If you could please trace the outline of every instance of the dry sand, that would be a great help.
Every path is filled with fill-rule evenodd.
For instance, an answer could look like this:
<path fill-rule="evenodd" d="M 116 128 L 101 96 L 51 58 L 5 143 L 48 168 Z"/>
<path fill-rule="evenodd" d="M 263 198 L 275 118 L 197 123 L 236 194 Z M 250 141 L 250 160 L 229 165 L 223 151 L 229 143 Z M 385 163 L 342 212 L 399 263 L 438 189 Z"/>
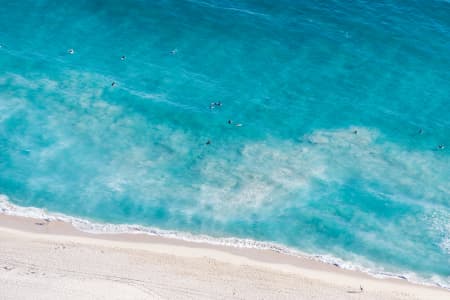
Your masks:
<path fill-rule="evenodd" d="M 58 221 L 48 222 L 35 219 L 0 215 L 0 299 L 193 299 L 419 299 L 450 299 L 450 291 L 442 289 L 412 284 L 400 279 L 377 279 L 359 272 L 343 270 L 330 265 L 303 258 L 292 257 L 267 250 L 241 249 L 193 243 L 139 234 L 111 234 L 105 235 L 82 233 L 67 223 Z M 365 290 L 360 292 L 360 285 Z"/>

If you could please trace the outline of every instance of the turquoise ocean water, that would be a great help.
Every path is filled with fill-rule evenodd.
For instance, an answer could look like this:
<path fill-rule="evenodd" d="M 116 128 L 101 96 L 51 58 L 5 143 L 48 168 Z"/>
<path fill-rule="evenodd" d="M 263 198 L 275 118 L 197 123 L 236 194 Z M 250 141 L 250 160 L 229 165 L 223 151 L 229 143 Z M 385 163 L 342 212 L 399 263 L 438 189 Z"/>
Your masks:
<path fill-rule="evenodd" d="M 115 0 L 42 1 L 0 1 L 0 193 L 15 205 L 30 206 L 102 223 L 134 224 L 219 238 L 234 237 L 274 243 L 306 253 L 336 259 L 346 265 L 450 286 L 450 3 L 446 1 L 375 1 L 213 0 L 185 1 Z M 210 102 L 219 102 L 223 105 L 210 107 Z"/>

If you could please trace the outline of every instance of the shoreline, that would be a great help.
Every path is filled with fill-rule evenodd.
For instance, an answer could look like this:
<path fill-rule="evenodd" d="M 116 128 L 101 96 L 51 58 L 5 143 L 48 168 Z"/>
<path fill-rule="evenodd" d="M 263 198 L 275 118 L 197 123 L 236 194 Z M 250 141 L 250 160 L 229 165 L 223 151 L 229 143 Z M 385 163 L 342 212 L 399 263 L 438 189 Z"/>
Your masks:
<path fill-rule="evenodd" d="M 122 224 L 102 223 L 58 213 L 53 213 L 41 208 L 20 206 L 12 203 L 6 195 L 0 194 L 0 214 L 28 219 L 30 218 L 48 222 L 52 221 L 56 221 L 68 224 L 76 230 L 71 234 L 93 234 L 94 237 L 105 239 L 116 239 L 121 236 L 128 237 L 135 235 L 144 237 L 133 241 L 142 242 L 155 242 L 168 243 L 176 245 L 186 243 L 188 247 L 200 248 L 204 247 L 209 248 L 224 249 L 225 251 L 234 253 L 241 249 L 256 250 L 257 254 L 259 250 L 272 252 L 281 255 L 278 259 L 292 265 L 302 261 L 318 263 L 314 268 L 320 268 L 324 265 L 342 270 L 361 273 L 367 275 L 371 278 L 392 279 L 396 279 L 402 281 L 406 281 L 413 284 L 441 288 L 450 292 L 450 286 L 446 283 L 442 285 L 442 279 L 435 278 L 434 281 L 418 277 L 413 273 L 392 273 L 365 268 L 352 262 L 344 261 L 338 258 L 328 255 L 317 255 L 304 253 L 280 244 L 233 237 L 221 238 L 217 238 L 206 235 L 197 235 L 185 232 L 170 230 L 166 230 L 134 224 Z M 150 240 L 145 240 L 145 237 L 150 237 Z M 243 255 L 246 253 L 238 253 L 238 255 Z"/>
<path fill-rule="evenodd" d="M 322 262 L 305 257 L 290 256 L 270 250 L 251 248 L 240 248 L 196 242 L 192 242 L 150 235 L 144 233 L 136 234 L 119 233 L 115 234 L 88 233 L 79 230 L 70 223 L 58 220 L 47 221 L 36 218 L 13 216 L 0 213 L 0 240 L 8 241 L 8 237 L 17 240 L 21 239 L 21 247 L 28 243 L 32 244 L 37 241 L 52 246 L 69 243 L 76 249 L 82 249 L 88 246 L 94 257 L 98 256 L 98 249 L 105 248 L 104 252 L 112 252 L 117 251 L 130 258 L 130 252 L 143 251 L 145 259 L 170 256 L 175 258 L 180 262 L 176 266 L 182 270 L 194 260 L 196 265 L 204 267 L 220 264 L 226 274 L 229 270 L 240 269 L 251 269 L 251 273 L 258 277 L 276 278 L 286 276 L 291 278 L 285 282 L 278 282 L 279 286 L 275 291 L 269 287 L 261 293 L 269 298 L 277 298 L 273 292 L 283 290 L 288 294 L 284 295 L 289 298 L 289 294 L 298 297 L 305 293 L 309 295 L 306 299 L 312 296 L 319 296 L 326 299 L 326 293 L 334 294 L 333 299 L 347 299 L 356 295 L 362 299 L 445 299 L 449 297 L 450 292 L 443 288 L 415 284 L 402 279 L 392 278 L 376 278 L 360 271 L 347 270 Z M 218 288 L 226 291 L 231 281 L 238 284 L 231 279 L 225 282 L 221 281 L 223 274 L 218 273 L 209 297 L 214 296 Z M 247 291 L 234 288 L 236 293 L 243 296 L 246 300 L 258 291 L 250 289 Z M 200 272 L 194 276 L 199 281 L 209 280 L 209 272 Z M 43 270 L 48 269 L 48 261 L 55 258 L 42 256 L 45 266 Z M 24 248 L 25 254 L 34 251 L 35 247 Z M 15 258 L 15 260 L 27 260 L 26 254 Z M 8 252 L 8 246 L 2 245 L 0 252 Z M 308 282 L 303 285 L 294 284 L 290 280 L 294 278 L 294 282 Z M 0 287 L 2 284 L 2 270 L 0 265 Z M 173 272 L 162 273 L 166 276 L 173 277 Z M 233 294 L 228 294 L 224 298 L 235 298 Z M 165 267 L 173 267 L 170 262 L 166 262 Z M 140 266 L 131 265 L 126 267 L 134 269 Z M 25 280 L 22 275 L 14 280 Z M 112 266 L 102 266 L 108 271 Z M 360 286 L 364 288 L 363 292 L 358 291 Z M 129 272 L 134 276 L 138 276 L 136 272 Z M 183 297 L 183 294 L 174 294 L 178 297 Z M 73 257 L 75 261 L 83 258 Z M 204 291 L 204 286 L 198 288 Z M 4 264 L 8 260 L 2 259 Z M 112 256 L 119 255 L 115 252 Z"/>

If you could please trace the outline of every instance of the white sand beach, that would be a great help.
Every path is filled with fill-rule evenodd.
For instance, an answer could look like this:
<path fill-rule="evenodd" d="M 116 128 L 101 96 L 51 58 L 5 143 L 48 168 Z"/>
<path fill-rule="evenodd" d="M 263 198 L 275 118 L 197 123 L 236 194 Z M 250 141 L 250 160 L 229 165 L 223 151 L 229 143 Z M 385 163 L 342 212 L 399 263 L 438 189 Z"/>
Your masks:
<path fill-rule="evenodd" d="M 187 242 L 138 234 L 111 234 L 105 235 L 84 233 L 77 230 L 70 224 L 58 221 L 47 222 L 37 219 L 0 215 L 0 299 L 436 299 L 450 299 L 450 292 L 443 289 L 412 284 L 400 279 L 377 279 L 360 272 L 343 270 L 334 266 L 304 258 L 293 257 L 266 250 L 242 249 Z"/>

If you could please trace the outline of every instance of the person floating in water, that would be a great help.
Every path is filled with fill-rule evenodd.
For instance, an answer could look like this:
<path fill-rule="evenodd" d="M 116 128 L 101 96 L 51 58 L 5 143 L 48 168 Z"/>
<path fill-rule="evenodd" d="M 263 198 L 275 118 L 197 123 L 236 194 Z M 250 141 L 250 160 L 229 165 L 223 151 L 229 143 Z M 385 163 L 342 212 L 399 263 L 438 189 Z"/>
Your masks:
<path fill-rule="evenodd" d="M 73 50 L 72 48 L 68 50 L 68 53 L 72 55 L 73 54 L 75 53 L 74 48 Z"/>
<path fill-rule="evenodd" d="M 121 60 L 124 61 L 126 58 L 126 56 L 121 56 Z"/>
<path fill-rule="evenodd" d="M 438 145 L 438 147 L 439 150 L 444 150 L 445 148 L 446 147 L 442 144 Z"/>
<path fill-rule="evenodd" d="M 422 135 L 424 131 L 423 130 L 421 127 L 418 132 L 419 135 Z"/>
<path fill-rule="evenodd" d="M 231 125 L 233 123 L 232 120 L 228 120 L 228 122 L 227 123 Z"/>
<path fill-rule="evenodd" d="M 206 143 L 206 145 L 210 145 L 211 143 L 211 141 L 209 139 Z"/>
<path fill-rule="evenodd" d="M 172 50 L 171 49 L 171 54 L 174 55 L 176 54 L 178 50 L 176 48 Z"/>
<path fill-rule="evenodd" d="M 219 101 L 220 102 L 211 102 L 209 107 L 210 109 L 214 109 L 216 107 L 221 107 L 222 105 L 223 104 Z"/>
<path fill-rule="evenodd" d="M 355 135 L 359 133 L 357 132 L 359 131 L 355 130 L 353 132 Z"/>

